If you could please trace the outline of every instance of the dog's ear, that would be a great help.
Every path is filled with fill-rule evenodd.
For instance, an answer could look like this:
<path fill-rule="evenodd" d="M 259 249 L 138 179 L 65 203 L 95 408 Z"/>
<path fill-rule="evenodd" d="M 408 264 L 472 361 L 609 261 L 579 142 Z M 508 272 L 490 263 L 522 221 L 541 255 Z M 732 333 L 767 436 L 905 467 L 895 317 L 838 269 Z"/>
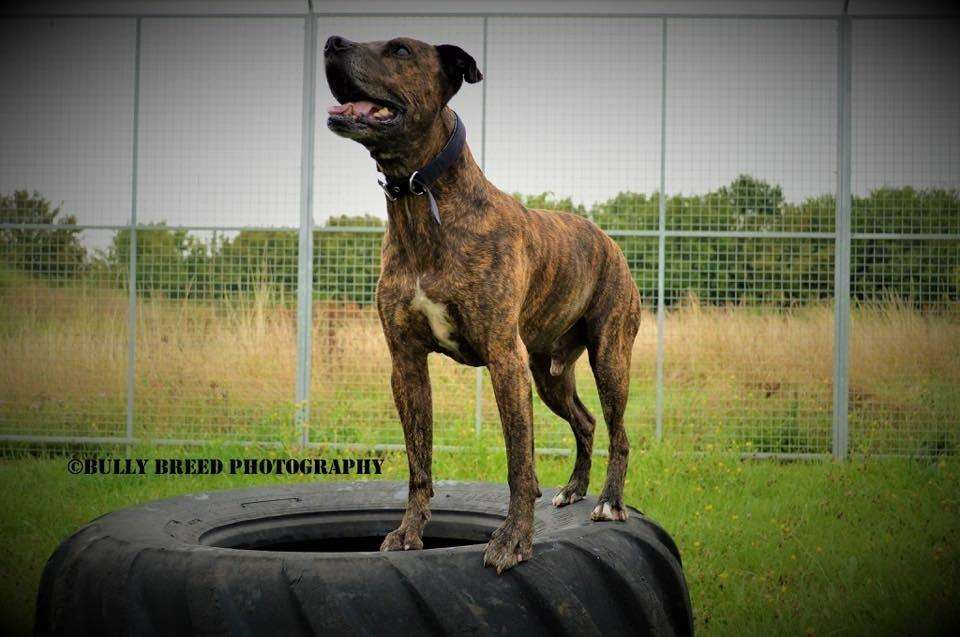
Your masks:
<path fill-rule="evenodd" d="M 476 63 L 475 59 L 460 47 L 453 45 L 444 44 L 436 46 L 442 70 L 452 85 L 452 94 L 457 92 L 464 81 L 471 83 L 476 83 L 482 80 L 483 76 Z"/>

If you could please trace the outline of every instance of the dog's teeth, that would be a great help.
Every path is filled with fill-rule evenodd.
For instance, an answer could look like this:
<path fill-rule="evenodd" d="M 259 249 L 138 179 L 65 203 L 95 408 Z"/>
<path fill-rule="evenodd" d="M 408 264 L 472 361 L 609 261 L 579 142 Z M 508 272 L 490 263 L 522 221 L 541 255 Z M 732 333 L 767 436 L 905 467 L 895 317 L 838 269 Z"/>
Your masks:
<path fill-rule="evenodd" d="M 388 117 L 392 114 L 389 108 L 385 107 L 381 107 L 379 110 L 373 113 L 374 117 L 382 119 Z"/>

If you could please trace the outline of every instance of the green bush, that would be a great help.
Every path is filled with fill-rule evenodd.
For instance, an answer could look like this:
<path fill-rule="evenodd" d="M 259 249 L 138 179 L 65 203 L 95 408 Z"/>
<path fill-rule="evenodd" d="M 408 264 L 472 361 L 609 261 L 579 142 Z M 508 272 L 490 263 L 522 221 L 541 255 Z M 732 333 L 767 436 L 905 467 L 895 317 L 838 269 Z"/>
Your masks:
<path fill-rule="evenodd" d="M 19 190 L 9 195 L 0 195 L 0 224 L 11 224 L 7 226 L 0 226 L 0 260 L 10 267 L 34 275 L 54 279 L 69 279 L 83 273 L 89 264 L 87 251 L 80 241 L 80 229 L 76 228 L 75 216 L 63 214 L 60 206 L 54 207 L 36 191 L 32 195 L 25 190 Z M 52 225 L 53 229 L 32 227 L 37 225 Z M 17 223 L 21 227 L 9 227 Z"/>
<path fill-rule="evenodd" d="M 957 235 L 957 241 L 895 240 L 874 237 L 853 240 L 850 290 L 857 301 L 896 297 L 919 306 L 944 306 L 960 302 L 960 192 L 948 189 L 881 188 L 853 200 L 853 231 L 876 233 L 932 233 Z M 666 299 L 671 305 L 693 296 L 709 304 L 746 303 L 787 307 L 833 297 L 834 242 L 832 238 L 793 239 L 717 236 L 673 236 L 666 241 Z M 293 231 L 255 230 L 205 239 L 161 224 L 137 231 L 137 283 L 142 294 L 181 298 L 219 298 L 255 293 L 279 300 L 296 299 L 299 238 Z M 0 258 L 8 269 L 59 279 L 95 270 L 101 281 L 111 280 L 126 287 L 130 240 L 129 230 L 119 230 L 107 251 L 90 255 L 80 241 L 76 221 L 36 193 L 17 192 L 0 198 L 0 224 L 55 224 L 54 229 L 0 228 Z M 810 197 L 798 203 L 786 202 L 780 186 L 742 174 L 731 183 L 707 194 L 672 194 L 665 203 L 668 231 L 833 231 L 836 202 L 831 194 Z M 374 301 L 382 234 L 365 229 L 384 227 L 381 217 L 332 216 L 313 237 L 314 297 L 319 299 L 367 305 Z M 547 192 L 514 196 L 530 208 L 566 211 L 590 218 L 612 234 L 626 256 L 645 301 L 652 303 L 656 296 L 658 242 L 656 236 L 637 236 L 629 230 L 655 231 L 659 223 L 660 194 L 624 192 L 590 206 Z"/>

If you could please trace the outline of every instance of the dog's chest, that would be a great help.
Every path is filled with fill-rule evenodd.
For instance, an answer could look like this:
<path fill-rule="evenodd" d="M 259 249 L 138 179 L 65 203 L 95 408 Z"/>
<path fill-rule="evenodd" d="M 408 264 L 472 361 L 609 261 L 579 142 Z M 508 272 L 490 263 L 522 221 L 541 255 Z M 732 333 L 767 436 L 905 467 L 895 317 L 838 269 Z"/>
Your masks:
<path fill-rule="evenodd" d="M 430 297 L 421 282 L 421 277 L 416 277 L 413 294 L 410 304 L 410 309 L 423 315 L 426 319 L 433 336 L 442 347 L 452 352 L 460 353 L 460 349 L 456 337 L 456 325 L 451 319 L 447 304 L 437 299 L 438 295 L 434 294 L 435 299 Z"/>

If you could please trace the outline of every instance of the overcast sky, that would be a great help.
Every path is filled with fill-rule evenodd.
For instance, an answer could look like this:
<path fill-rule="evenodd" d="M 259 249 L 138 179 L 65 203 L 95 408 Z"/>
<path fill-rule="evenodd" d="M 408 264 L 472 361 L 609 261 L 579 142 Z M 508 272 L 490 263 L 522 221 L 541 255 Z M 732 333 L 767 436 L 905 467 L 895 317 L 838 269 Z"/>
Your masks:
<path fill-rule="evenodd" d="M 662 40 L 660 19 L 490 18 L 485 52 L 481 18 L 320 18 L 319 42 L 334 33 L 359 41 L 403 35 L 461 46 L 476 57 L 486 77 L 483 84 L 465 85 L 452 104 L 467 124 L 469 144 L 492 180 L 504 190 L 531 193 L 550 191 L 588 204 L 626 190 L 652 192 L 659 187 Z M 299 218 L 303 32 L 302 19 L 251 19 L 149 18 L 142 21 L 138 209 L 140 221 L 203 226 L 296 226 Z M 836 178 L 837 23 L 829 20 L 679 19 L 669 21 L 667 44 L 667 191 L 691 193 L 716 188 L 744 172 L 782 184 L 789 200 L 833 191 Z M 39 191 L 87 224 L 126 224 L 131 210 L 135 26 L 133 19 L 9 20 L 0 24 L 0 193 L 23 187 Z M 860 194 L 880 185 L 960 187 L 960 33 L 955 22 L 856 20 L 854 30 L 854 191 Z M 386 214 L 372 163 L 364 148 L 325 130 L 325 107 L 332 102 L 321 68 L 317 86 L 315 217 L 319 224 L 331 214 Z M 485 154 L 481 143 L 484 84 L 487 104 Z"/>

